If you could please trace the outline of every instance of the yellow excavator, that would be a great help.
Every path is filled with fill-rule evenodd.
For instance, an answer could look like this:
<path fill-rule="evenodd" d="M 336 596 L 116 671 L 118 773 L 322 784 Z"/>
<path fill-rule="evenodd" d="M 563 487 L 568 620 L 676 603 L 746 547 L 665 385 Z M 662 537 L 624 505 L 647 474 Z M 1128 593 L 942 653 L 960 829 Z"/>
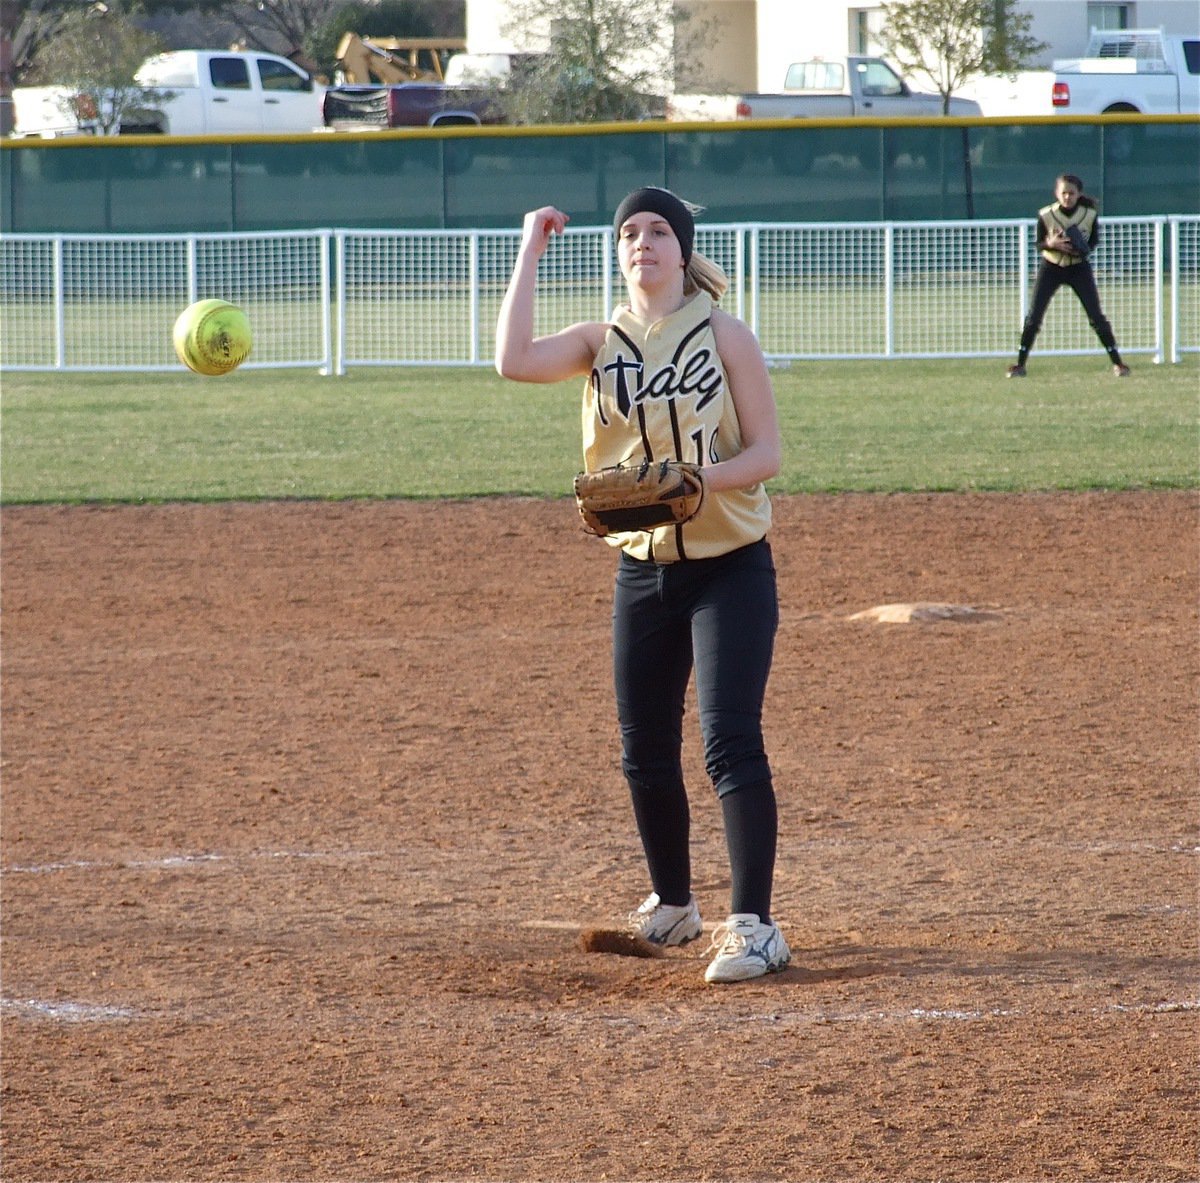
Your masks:
<path fill-rule="evenodd" d="M 353 32 L 347 32 L 342 37 L 336 52 L 338 74 L 344 84 L 397 83 L 417 81 L 444 82 L 444 64 L 453 53 L 466 51 L 466 40 L 426 38 L 364 38 Z"/>

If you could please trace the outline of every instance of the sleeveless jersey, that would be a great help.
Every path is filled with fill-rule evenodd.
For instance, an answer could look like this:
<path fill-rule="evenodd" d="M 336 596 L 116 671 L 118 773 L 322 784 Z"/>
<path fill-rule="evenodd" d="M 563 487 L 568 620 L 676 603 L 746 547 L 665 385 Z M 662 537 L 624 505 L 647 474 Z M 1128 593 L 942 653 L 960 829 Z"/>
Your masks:
<path fill-rule="evenodd" d="M 1057 202 L 1039 210 L 1039 220 L 1048 228 L 1056 227 L 1064 231 L 1071 226 L 1077 226 L 1086 240 L 1090 240 L 1096 223 L 1097 213 L 1095 206 L 1086 205 L 1079 201 L 1069 215 Z M 1042 256 L 1048 261 L 1059 266 L 1070 266 L 1086 261 L 1080 256 L 1043 248 Z"/>
<path fill-rule="evenodd" d="M 705 466 L 735 456 L 742 448 L 741 430 L 724 367 L 718 354 L 711 321 L 712 298 L 701 291 L 673 314 L 654 322 L 641 321 L 626 305 L 616 308 L 583 394 L 582 413 L 584 464 L 587 471 L 671 458 Z M 688 523 L 608 535 L 605 540 L 636 558 L 665 562 L 718 556 L 764 538 L 771 523 L 771 505 L 762 482 L 747 489 L 706 491 L 700 513 Z"/>

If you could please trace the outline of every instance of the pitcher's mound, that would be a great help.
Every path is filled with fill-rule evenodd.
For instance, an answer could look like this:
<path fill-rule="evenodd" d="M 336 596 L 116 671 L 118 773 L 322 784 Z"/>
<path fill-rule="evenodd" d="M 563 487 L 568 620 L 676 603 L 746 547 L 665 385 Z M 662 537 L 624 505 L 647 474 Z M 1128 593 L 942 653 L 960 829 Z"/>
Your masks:
<path fill-rule="evenodd" d="M 894 603 L 877 606 L 854 614 L 847 618 L 852 621 L 865 620 L 881 623 L 919 623 L 948 621 L 975 623 L 1000 619 L 1000 613 L 970 606 L 945 603 L 917 602 L 913 603 Z"/>

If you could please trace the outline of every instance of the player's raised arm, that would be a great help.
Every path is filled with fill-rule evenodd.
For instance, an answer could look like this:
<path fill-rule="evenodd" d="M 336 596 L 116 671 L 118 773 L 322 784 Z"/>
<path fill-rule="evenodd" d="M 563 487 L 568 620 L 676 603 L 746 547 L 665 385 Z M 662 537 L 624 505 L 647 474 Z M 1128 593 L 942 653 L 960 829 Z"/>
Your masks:
<path fill-rule="evenodd" d="M 601 325 L 575 324 L 551 335 L 535 338 L 533 334 L 534 302 L 538 264 L 546 250 L 552 234 L 564 232 L 569 216 L 549 205 L 529 213 L 525 216 L 522 239 L 513 273 L 502 304 L 497 324 L 495 366 L 501 376 L 518 381 L 549 383 L 588 373 L 603 336 Z"/>

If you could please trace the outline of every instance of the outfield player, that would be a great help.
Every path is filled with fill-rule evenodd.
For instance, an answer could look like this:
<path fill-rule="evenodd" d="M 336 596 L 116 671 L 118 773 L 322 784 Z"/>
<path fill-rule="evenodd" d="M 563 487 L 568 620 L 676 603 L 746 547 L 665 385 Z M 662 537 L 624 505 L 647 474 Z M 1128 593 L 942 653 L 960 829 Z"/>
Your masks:
<path fill-rule="evenodd" d="M 1050 301 L 1064 283 L 1072 288 L 1082 304 L 1090 323 L 1111 361 L 1115 377 L 1127 377 L 1131 371 L 1121 358 L 1111 325 L 1103 313 L 1093 271 L 1088 257 L 1099 241 L 1099 225 L 1095 200 L 1083 193 L 1083 182 L 1076 175 L 1064 173 L 1056 177 L 1055 202 L 1039 210 L 1037 240 L 1042 257 L 1034 288 L 1030 310 L 1024 323 L 1016 363 L 1008 367 L 1007 377 L 1026 377 L 1026 362 L 1040 329 Z"/>
<path fill-rule="evenodd" d="M 784 968 L 791 954 L 770 913 L 777 838 L 776 799 L 762 732 L 762 710 L 778 619 L 775 569 L 767 537 L 772 511 L 763 483 L 780 469 L 781 445 L 773 390 L 760 346 L 748 326 L 714 306 L 728 284 L 722 269 L 694 251 L 694 209 L 665 189 L 644 188 L 627 195 L 616 212 L 613 229 L 628 302 L 615 308 L 609 322 L 577 323 L 549 336 L 533 336 L 536 271 L 552 235 L 564 233 L 569 216 L 550 206 L 526 214 L 518 259 L 498 318 L 496 368 L 506 378 L 543 384 L 583 376 L 583 453 L 587 470 L 671 458 L 702 465 L 706 495 L 699 515 L 685 524 L 607 535 L 618 551 L 613 610 L 614 677 L 625 774 L 653 891 L 630 918 L 635 931 L 659 945 L 683 945 L 703 932 L 701 916 L 691 885 L 688 802 L 681 757 L 685 691 L 693 672 L 707 769 L 722 807 L 732 879 L 729 915 L 713 932 L 708 982 L 740 981 Z"/>

